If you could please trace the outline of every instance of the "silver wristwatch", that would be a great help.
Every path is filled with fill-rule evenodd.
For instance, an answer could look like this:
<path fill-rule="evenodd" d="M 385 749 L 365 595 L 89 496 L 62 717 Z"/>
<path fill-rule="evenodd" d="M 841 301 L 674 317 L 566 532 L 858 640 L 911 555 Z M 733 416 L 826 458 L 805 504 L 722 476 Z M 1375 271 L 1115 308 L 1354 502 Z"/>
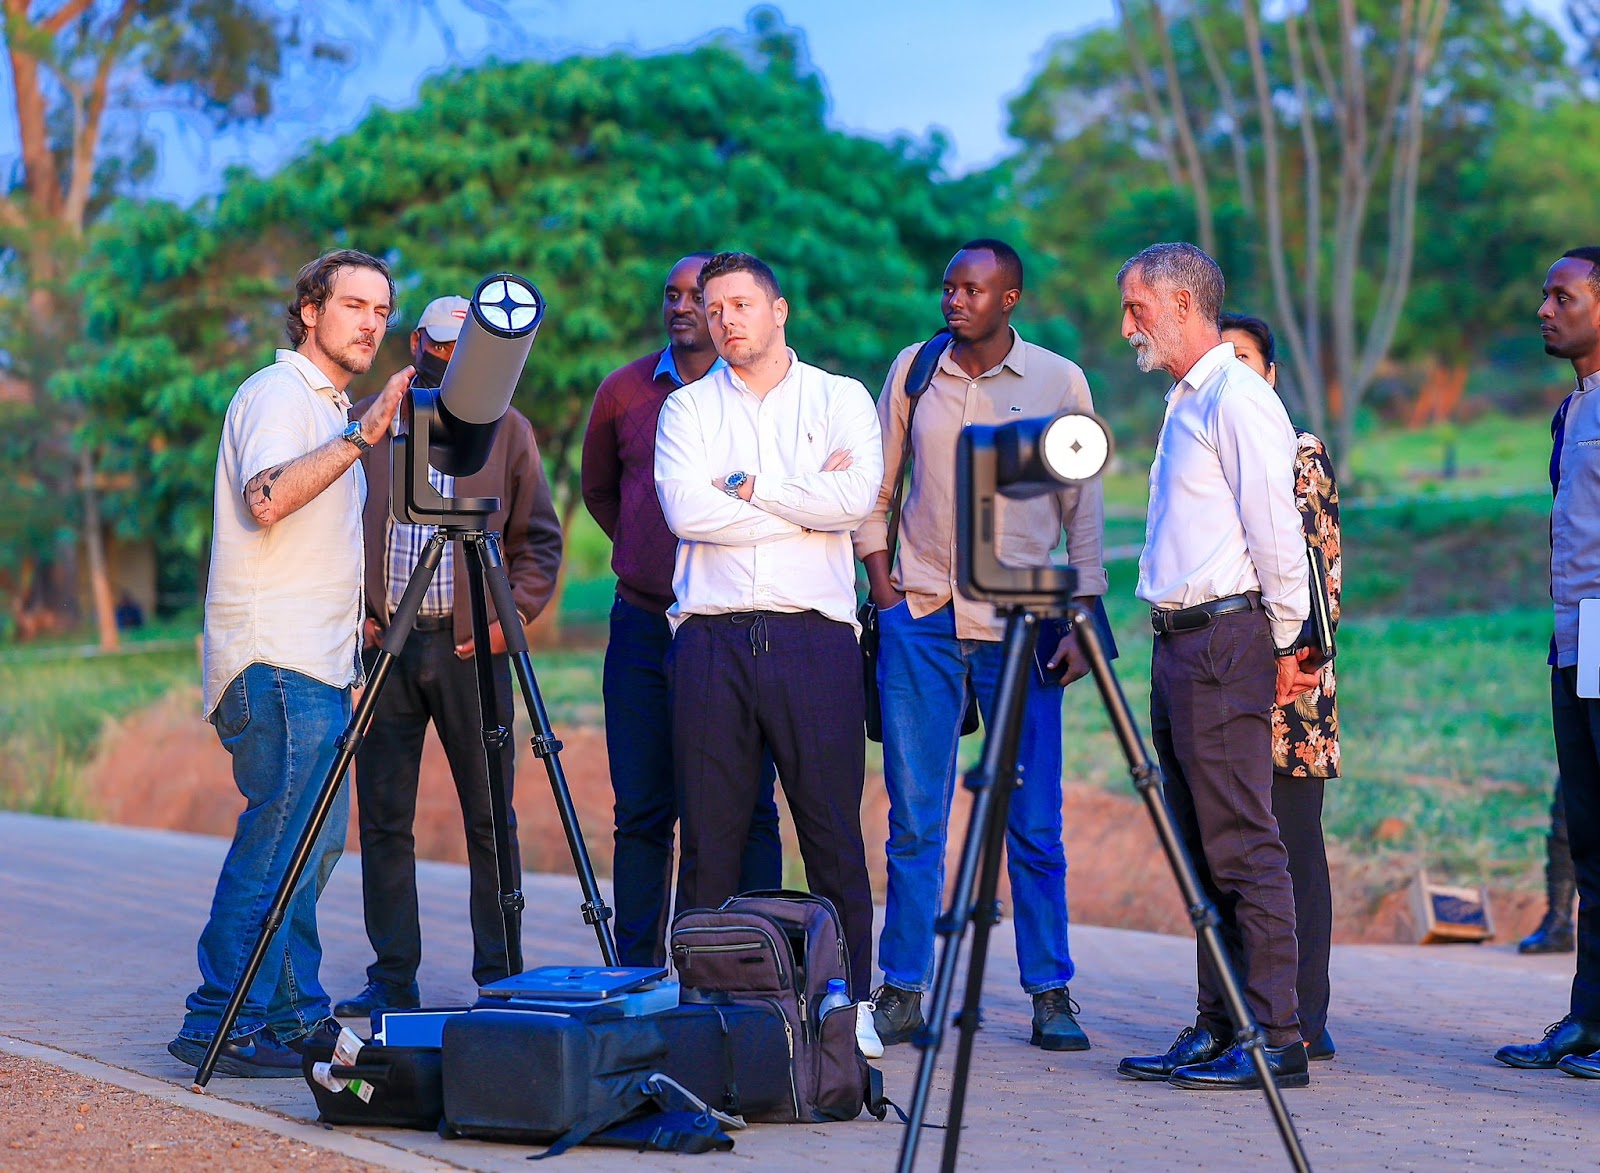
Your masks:
<path fill-rule="evenodd" d="M 360 452 L 364 453 L 372 449 L 373 445 L 367 441 L 358 421 L 351 421 L 341 434 L 342 438 L 354 444 Z"/>
<path fill-rule="evenodd" d="M 724 483 L 724 491 L 731 497 L 738 497 L 740 488 L 750 479 L 749 474 L 743 471 L 734 471 L 727 476 Z"/>

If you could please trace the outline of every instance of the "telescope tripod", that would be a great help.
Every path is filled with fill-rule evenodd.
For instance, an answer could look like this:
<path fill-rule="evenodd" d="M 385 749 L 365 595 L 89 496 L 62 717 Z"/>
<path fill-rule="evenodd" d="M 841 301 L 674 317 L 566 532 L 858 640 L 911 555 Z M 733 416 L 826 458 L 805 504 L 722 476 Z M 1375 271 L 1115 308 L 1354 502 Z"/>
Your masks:
<path fill-rule="evenodd" d="M 970 923 L 973 927 L 962 1008 L 953 1021 L 960 1035 L 947 1116 L 942 1168 L 947 1173 L 955 1170 L 975 1033 L 980 1026 L 982 985 L 991 930 L 998 919 L 996 892 L 1012 791 L 1018 785 L 1016 763 L 1040 611 L 1013 604 L 999 605 L 1006 624 L 996 704 L 979 763 L 966 775 L 963 785 L 974 793 L 973 805 L 948 908 L 935 925 L 942 943 L 925 1026 L 913 1041 L 922 1053 L 897 1170 L 911 1173 L 945 1029 L 962 940 Z M 1237 1042 L 1249 1051 L 1276 1126 L 1294 1169 L 1309 1172 L 1309 1165 L 1267 1060 L 1264 1036 L 1248 1008 L 1220 934 L 1220 917 L 1200 886 L 1192 861 L 1167 812 L 1160 772 L 1147 753 L 1089 611 L 1076 601 L 1050 610 L 1067 612 L 1089 664 L 1112 726 L 1178 884 L 1193 925 L 1218 974 Z"/>
<path fill-rule="evenodd" d="M 385 682 L 410 633 L 448 541 L 459 541 L 465 554 L 480 712 L 485 749 L 502 921 L 509 973 L 522 972 L 521 921 L 524 901 L 514 855 L 504 777 L 512 730 L 501 725 L 496 709 L 485 587 L 493 598 L 511 660 L 534 730 L 530 748 L 543 762 L 583 893 L 582 918 L 595 929 L 604 965 L 619 965 L 609 919 L 612 913 L 601 895 L 559 756 L 562 744 L 555 736 L 537 684 L 496 532 L 482 528 L 480 517 L 478 525 L 442 523 L 428 541 L 381 642 L 368 683 L 338 744 L 339 752 L 324 781 L 242 971 L 196 1075 L 192 1090 L 201 1091 L 208 1083 L 228 1037 L 330 813 L 346 773 L 370 727 Z"/>

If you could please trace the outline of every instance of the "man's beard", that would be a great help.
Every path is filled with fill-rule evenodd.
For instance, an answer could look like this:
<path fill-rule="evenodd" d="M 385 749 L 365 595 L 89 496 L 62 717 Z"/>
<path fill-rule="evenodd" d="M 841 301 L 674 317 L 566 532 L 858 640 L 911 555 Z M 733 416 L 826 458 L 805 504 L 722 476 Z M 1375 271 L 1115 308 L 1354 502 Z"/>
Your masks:
<path fill-rule="evenodd" d="M 1175 331 L 1171 332 L 1161 328 L 1152 328 L 1151 333 L 1137 332 L 1129 336 L 1128 342 L 1136 351 L 1136 365 L 1141 372 L 1148 372 L 1165 368 L 1176 347 Z"/>
<path fill-rule="evenodd" d="M 376 341 L 358 336 L 340 348 L 333 348 L 325 345 L 321 347 L 330 360 L 342 369 L 353 375 L 360 375 L 366 373 L 372 365 L 376 356 Z M 364 341 L 373 347 L 371 353 L 363 354 L 355 349 Z"/>

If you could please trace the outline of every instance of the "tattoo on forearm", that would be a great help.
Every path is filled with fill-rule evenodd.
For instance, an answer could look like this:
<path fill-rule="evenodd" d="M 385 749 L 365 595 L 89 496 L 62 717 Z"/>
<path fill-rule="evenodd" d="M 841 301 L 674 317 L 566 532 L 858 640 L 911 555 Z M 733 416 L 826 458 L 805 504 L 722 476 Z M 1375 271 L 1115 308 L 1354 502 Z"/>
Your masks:
<path fill-rule="evenodd" d="M 287 462 L 260 472 L 248 482 L 245 489 L 247 506 L 254 510 L 262 503 L 272 501 L 272 486 L 284 472 L 288 466 Z"/>

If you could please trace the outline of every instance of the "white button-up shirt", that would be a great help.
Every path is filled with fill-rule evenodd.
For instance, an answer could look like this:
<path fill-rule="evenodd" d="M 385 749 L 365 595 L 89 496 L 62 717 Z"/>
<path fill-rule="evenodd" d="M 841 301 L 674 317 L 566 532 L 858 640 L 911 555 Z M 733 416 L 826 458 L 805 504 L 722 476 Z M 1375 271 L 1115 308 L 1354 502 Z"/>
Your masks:
<path fill-rule="evenodd" d="M 667 614 L 674 630 L 685 617 L 749 611 L 798 612 L 812 610 L 855 627 L 855 578 L 850 533 L 872 510 L 883 473 L 881 436 L 872 398 L 861 383 L 801 363 L 790 350 L 790 371 L 763 398 L 755 395 L 725 366 L 670 394 L 657 422 L 655 484 L 668 526 L 679 537 L 673 583 L 676 602 Z M 749 503 L 718 490 L 712 482 L 738 470 L 755 478 Z M 828 455 L 842 448 L 852 455 L 848 470 L 822 473 Z"/>
<path fill-rule="evenodd" d="M 1295 432 L 1275 391 L 1236 356 L 1231 343 L 1222 343 L 1202 356 L 1168 394 L 1166 412 L 1150 474 L 1146 541 L 1141 560 L 1137 596 L 1160 609 L 1176 609 L 1259 589 L 1277 648 L 1287 648 L 1297 639 L 1310 610 L 1306 545 L 1294 495 Z"/>
<path fill-rule="evenodd" d="M 347 424 L 346 401 L 314 363 L 294 350 L 277 350 L 275 364 L 249 377 L 236 392 L 224 420 L 215 479 L 214 526 L 203 635 L 203 714 L 213 713 L 227 685 L 249 664 L 260 662 L 292 670 L 335 687 L 348 687 L 358 681 L 363 567 L 362 512 L 366 486 L 360 462 L 302 507 L 268 527 L 253 517 L 244 497 L 245 486 L 258 473 L 305 455 L 340 434 Z"/>

